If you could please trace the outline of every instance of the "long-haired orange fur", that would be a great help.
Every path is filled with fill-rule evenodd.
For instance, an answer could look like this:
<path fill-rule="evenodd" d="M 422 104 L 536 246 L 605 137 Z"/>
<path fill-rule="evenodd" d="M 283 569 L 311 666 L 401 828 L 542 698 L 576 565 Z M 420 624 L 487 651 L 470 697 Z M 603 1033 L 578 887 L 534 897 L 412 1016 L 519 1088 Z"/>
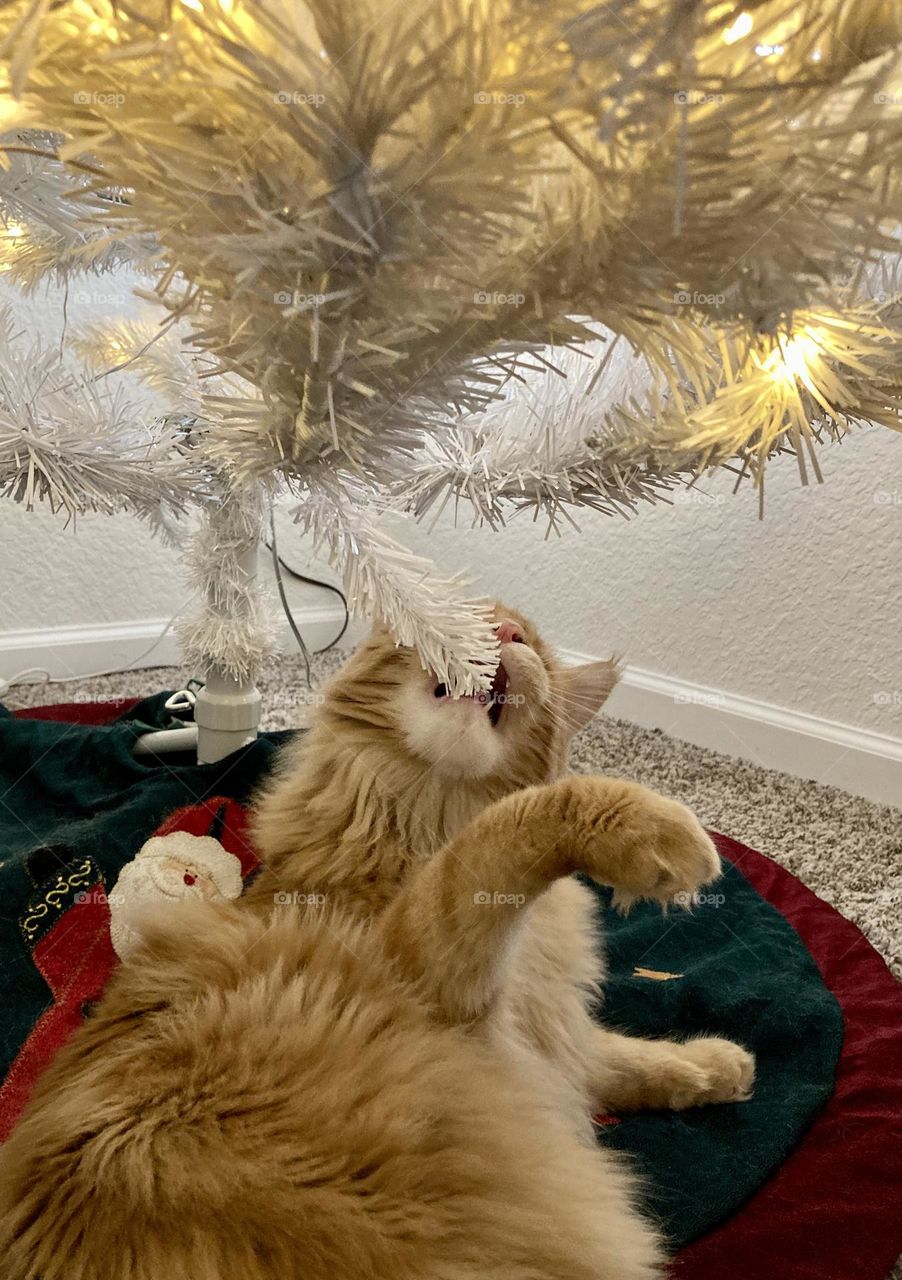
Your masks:
<path fill-rule="evenodd" d="M 310 732 L 291 751 L 257 807 L 256 836 L 267 868 L 240 903 L 184 907 L 148 931 L 144 944 L 115 975 L 97 1009 L 48 1071 L 0 1159 L 0 1241 L 8 1280 L 613 1280 L 650 1280 L 662 1265 L 661 1244 L 635 1208 L 633 1180 L 618 1158 L 595 1148 L 588 1117 L 594 1107 L 684 1106 L 746 1097 L 754 1074 L 750 1055 L 729 1041 L 704 1037 L 684 1044 L 633 1039 L 594 1024 L 586 1006 L 603 973 L 587 892 L 569 875 L 578 869 L 611 886 L 622 902 L 691 892 L 718 873 L 714 847 L 688 810 L 628 781 L 564 775 L 568 739 L 602 704 L 617 677 L 611 663 L 563 670 L 524 617 L 498 606 L 502 659 L 491 702 L 451 698 L 378 628 L 330 685 Z"/>

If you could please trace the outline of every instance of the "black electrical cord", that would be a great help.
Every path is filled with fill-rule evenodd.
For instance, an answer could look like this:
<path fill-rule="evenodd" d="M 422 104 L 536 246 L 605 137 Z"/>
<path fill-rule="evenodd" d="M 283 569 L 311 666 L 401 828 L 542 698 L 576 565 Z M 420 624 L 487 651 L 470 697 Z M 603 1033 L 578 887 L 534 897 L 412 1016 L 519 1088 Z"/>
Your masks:
<path fill-rule="evenodd" d="M 337 635 L 324 647 L 313 651 L 314 654 L 321 654 L 335 647 L 343 637 L 349 625 L 350 617 L 349 609 L 345 593 L 336 585 L 304 574 L 287 564 L 277 549 L 275 554 L 282 568 L 291 578 L 309 585 L 330 590 L 340 598 L 344 612 L 344 621 Z M 273 553 L 273 545 L 270 541 L 265 543 L 267 550 Z"/>

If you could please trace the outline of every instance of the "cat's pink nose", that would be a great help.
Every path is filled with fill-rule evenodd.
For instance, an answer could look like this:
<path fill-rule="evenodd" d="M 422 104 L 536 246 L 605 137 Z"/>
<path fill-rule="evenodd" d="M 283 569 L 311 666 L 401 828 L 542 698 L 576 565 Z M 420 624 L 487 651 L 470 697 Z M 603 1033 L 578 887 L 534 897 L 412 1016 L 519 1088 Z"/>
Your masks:
<path fill-rule="evenodd" d="M 525 643 L 522 633 L 518 628 L 516 623 L 509 619 L 505 619 L 495 627 L 495 632 L 498 637 L 499 643 L 503 644 L 508 643 Z"/>

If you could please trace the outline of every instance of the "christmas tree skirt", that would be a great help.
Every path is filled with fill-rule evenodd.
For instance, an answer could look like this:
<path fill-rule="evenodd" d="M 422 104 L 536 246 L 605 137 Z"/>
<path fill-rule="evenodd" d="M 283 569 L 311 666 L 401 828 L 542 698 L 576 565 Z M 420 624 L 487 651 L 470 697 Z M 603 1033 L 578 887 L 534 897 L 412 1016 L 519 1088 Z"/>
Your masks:
<path fill-rule="evenodd" d="M 642 905 L 624 919 L 610 911 L 606 892 L 595 888 L 610 956 L 603 1011 L 607 1024 L 642 1035 L 713 1033 L 737 1038 L 756 1052 L 759 1075 L 751 1102 L 666 1113 L 595 1117 L 599 1142 L 629 1153 L 641 1172 L 648 1207 L 676 1251 L 675 1274 L 689 1280 L 883 1280 L 902 1245 L 902 992 L 859 930 L 771 860 L 724 836 L 717 836 L 725 876 L 699 897 L 690 914 Z M 163 723 L 163 695 L 139 703 L 87 704 L 0 715 L 0 878 L 5 904 L 0 923 L 0 965 L 6 975 L 0 1017 L 0 1140 L 11 1130 L 37 1077 L 97 998 L 129 936 L 124 914 L 130 895 L 141 893 L 150 860 L 142 848 L 153 835 L 165 838 L 150 849 L 167 855 L 154 868 L 178 859 L 179 832 L 215 837 L 209 864 L 198 873 L 237 893 L 258 862 L 245 835 L 247 799 L 271 765 L 284 734 L 270 734 L 216 765 L 198 766 L 187 756 L 135 760 L 130 751 L 135 734 Z"/>

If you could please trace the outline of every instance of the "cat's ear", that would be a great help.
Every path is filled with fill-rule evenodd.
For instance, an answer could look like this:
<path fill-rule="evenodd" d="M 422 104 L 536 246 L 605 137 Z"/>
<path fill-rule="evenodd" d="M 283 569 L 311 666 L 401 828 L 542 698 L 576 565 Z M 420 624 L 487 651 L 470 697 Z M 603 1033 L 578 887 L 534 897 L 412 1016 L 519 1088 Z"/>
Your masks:
<path fill-rule="evenodd" d="M 619 678 L 618 664 L 616 658 L 564 668 L 559 676 L 561 722 L 566 732 L 574 734 L 587 725 L 602 706 L 616 685 Z"/>

